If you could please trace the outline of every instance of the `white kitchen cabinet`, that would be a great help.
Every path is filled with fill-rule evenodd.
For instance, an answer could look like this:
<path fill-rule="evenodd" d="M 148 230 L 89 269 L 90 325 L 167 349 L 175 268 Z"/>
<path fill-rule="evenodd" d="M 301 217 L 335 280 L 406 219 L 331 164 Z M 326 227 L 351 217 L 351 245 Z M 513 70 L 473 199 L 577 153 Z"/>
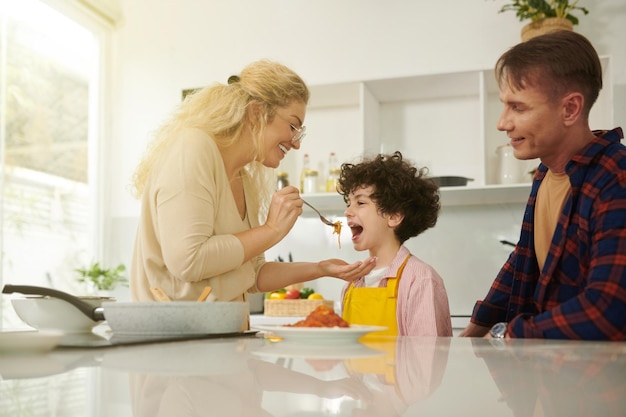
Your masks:
<path fill-rule="evenodd" d="M 432 176 L 462 176 L 474 179 L 463 187 L 445 187 L 441 189 L 443 205 L 477 205 L 525 202 L 529 192 L 531 175 L 524 184 L 498 185 L 496 147 L 509 142 L 506 133 L 496 130 L 496 124 L 502 108 L 492 68 L 476 70 L 441 74 L 431 74 L 310 86 L 311 97 L 306 116 L 307 135 L 299 152 L 288 154 L 280 169 L 287 170 L 292 185 L 298 184 L 304 152 L 310 154 L 312 168 L 320 170 L 320 183 L 324 182 L 328 168 L 327 163 L 329 152 L 335 152 L 340 162 L 356 162 L 363 154 L 371 156 L 381 152 L 388 153 L 398 150 L 418 165 L 428 167 Z M 609 57 L 603 57 L 604 87 L 592 111 L 590 125 L 592 129 L 613 128 L 612 78 Z M 304 197 L 320 209 L 333 212 L 344 212 L 344 202 L 337 194 L 315 193 Z M 537 165 L 538 161 L 526 161 L 522 170 L 529 171 Z M 305 215 L 314 214 L 305 209 Z"/>

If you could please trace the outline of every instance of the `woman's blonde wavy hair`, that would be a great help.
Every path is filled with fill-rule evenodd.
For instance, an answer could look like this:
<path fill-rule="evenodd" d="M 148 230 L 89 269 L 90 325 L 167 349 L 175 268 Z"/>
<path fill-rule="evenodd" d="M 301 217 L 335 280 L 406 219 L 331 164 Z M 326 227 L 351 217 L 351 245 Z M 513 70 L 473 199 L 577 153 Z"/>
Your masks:
<path fill-rule="evenodd" d="M 240 140 L 244 126 L 248 122 L 253 135 L 254 151 L 254 160 L 245 167 L 257 190 L 261 190 L 259 197 L 260 208 L 265 209 L 270 197 L 273 170 L 264 167 L 261 162 L 265 158 L 262 153 L 263 135 L 266 125 L 273 120 L 277 110 L 298 101 L 307 104 L 310 94 L 305 82 L 293 71 L 281 64 L 267 60 L 261 60 L 252 63 L 245 67 L 239 76 L 231 76 L 226 84 L 218 83 L 200 90 L 188 96 L 180 105 L 169 120 L 159 128 L 134 174 L 132 183 L 134 195 L 138 198 L 142 196 L 145 186 L 153 167 L 174 141 L 178 140 L 180 131 L 187 128 L 196 128 L 202 130 L 214 140 L 219 148 L 226 148 L 237 144 Z M 249 112 L 251 103 L 257 103 L 255 108 L 260 111 Z"/>

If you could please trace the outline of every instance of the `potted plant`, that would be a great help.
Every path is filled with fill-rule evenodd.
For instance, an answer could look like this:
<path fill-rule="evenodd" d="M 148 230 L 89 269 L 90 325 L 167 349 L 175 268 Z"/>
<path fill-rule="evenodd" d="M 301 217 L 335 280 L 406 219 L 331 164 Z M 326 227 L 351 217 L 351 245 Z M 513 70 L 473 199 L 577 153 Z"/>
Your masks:
<path fill-rule="evenodd" d="M 499 12 L 514 11 L 520 21 L 530 21 L 527 25 L 522 28 L 522 42 L 536 36 L 558 30 L 573 30 L 573 26 L 579 24 L 579 19 L 571 12 L 579 12 L 586 15 L 590 12 L 584 7 L 578 6 L 579 0 L 515 0 L 502 6 Z"/>
<path fill-rule="evenodd" d="M 116 267 L 106 269 L 101 266 L 99 262 L 95 262 L 88 266 L 89 267 L 74 269 L 79 274 L 78 281 L 82 283 L 86 283 L 89 287 L 99 292 L 105 292 L 115 290 L 119 285 L 128 286 L 128 281 L 124 273 L 126 270 L 125 264 L 120 264 Z"/>

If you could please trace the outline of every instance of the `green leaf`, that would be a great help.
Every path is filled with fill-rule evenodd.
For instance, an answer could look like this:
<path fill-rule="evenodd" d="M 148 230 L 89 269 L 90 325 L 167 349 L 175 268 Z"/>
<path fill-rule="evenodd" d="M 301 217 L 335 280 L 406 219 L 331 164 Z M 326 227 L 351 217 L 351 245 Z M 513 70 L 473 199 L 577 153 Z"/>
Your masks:
<path fill-rule="evenodd" d="M 529 20 L 535 22 L 546 18 L 561 17 L 568 19 L 575 25 L 579 24 L 579 19 L 570 12 L 577 11 L 586 15 L 590 12 L 586 8 L 578 6 L 578 0 L 515 0 L 502 6 L 499 12 L 514 11 L 517 18 L 521 21 Z"/>
<path fill-rule="evenodd" d="M 305 287 L 300 290 L 300 298 L 303 299 L 307 299 L 309 295 L 313 294 L 315 292 L 312 288 L 306 287 Z"/>
<path fill-rule="evenodd" d="M 125 265 L 120 264 L 114 268 L 110 268 L 106 269 L 102 267 L 99 262 L 94 262 L 87 268 L 79 268 L 74 270 L 80 275 L 77 280 L 82 283 L 91 283 L 97 290 L 107 291 L 115 289 L 118 285 L 128 286 L 128 281 L 124 273 L 126 269 Z"/>

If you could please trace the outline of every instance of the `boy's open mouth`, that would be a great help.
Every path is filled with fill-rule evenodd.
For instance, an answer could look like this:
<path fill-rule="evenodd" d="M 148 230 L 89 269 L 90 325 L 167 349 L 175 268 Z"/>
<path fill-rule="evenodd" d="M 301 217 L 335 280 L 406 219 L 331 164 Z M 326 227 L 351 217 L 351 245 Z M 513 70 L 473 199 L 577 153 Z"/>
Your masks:
<path fill-rule="evenodd" d="M 354 240 L 362 233 L 363 229 L 363 227 L 356 225 L 352 225 L 351 224 L 350 229 L 352 233 L 352 239 Z"/>

